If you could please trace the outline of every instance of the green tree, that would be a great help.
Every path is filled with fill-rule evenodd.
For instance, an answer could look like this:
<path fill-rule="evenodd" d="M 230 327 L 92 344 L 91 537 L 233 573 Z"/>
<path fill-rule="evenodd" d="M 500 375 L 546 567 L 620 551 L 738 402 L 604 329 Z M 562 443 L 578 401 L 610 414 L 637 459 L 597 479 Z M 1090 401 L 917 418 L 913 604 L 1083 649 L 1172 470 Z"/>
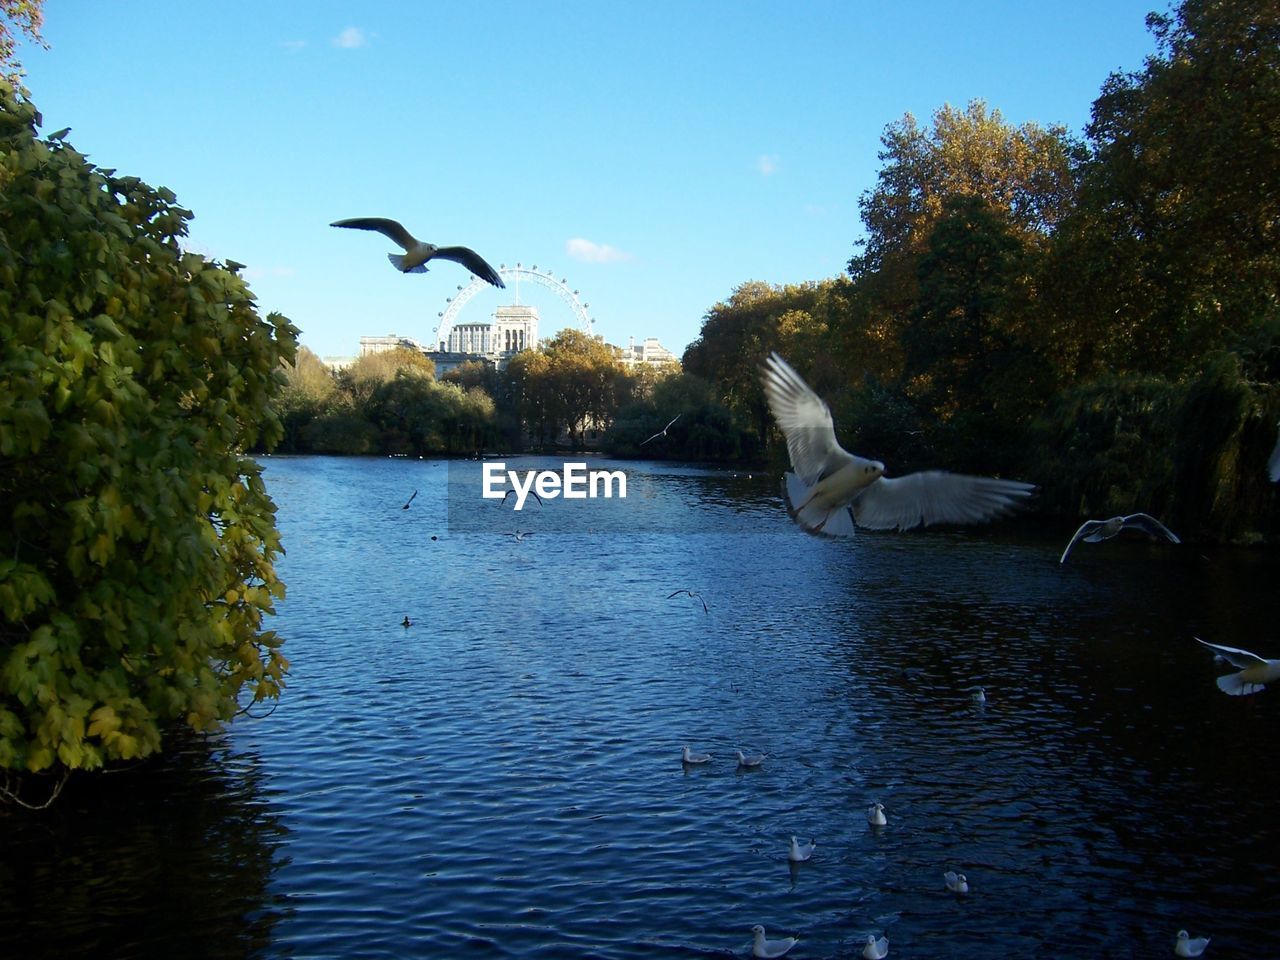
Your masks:
<path fill-rule="evenodd" d="M 1112 74 L 1095 103 L 1088 133 L 1095 150 L 1085 169 L 1077 214 L 1063 228 L 1058 257 L 1059 301 L 1076 305 L 1068 332 L 1088 373 L 1099 369 L 1196 373 L 1215 349 L 1235 349 L 1277 323 L 1280 292 L 1280 8 L 1271 0 L 1185 0 L 1172 15 L 1148 17 L 1159 47 L 1140 72 Z"/>
<path fill-rule="evenodd" d="M 272 569 L 280 541 L 259 467 L 242 453 L 257 443 L 272 444 L 282 430 L 270 407 L 281 385 L 280 361 L 293 361 L 296 331 L 283 316 L 258 317 L 249 290 L 236 273 L 180 248 L 189 216 L 169 191 L 96 169 L 66 142 L 38 139 L 35 107 L 0 80 L 0 526 L 0 767 L 18 776 L 103 766 L 157 752 L 169 723 L 205 731 L 232 717 L 246 704 L 279 695 L 287 665 L 278 636 L 261 627 L 285 589 Z"/>
<path fill-rule="evenodd" d="M 9 24 L 13 24 L 19 32 L 37 44 L 44 45 L 40 32 L 43 21 L 43 0 L 0 0 L 0 79 L 7 79 L 14 84 L 23 71 L 15 56 L 16 38 Z"/>
<path fill-rule="evenodd" d="M 299 452 L 304 446 L 303 436 L 308 426 L 324 413 L 335 395 L 337 387 L 335 377 L 316 354 L 305 347 L 299 346 L 294 362 L 282 361 L 281 370 L 284 375 L 285 383 L 276 400 L 276 409 L 285 430 L 280 448 L 289 452 Z"/>

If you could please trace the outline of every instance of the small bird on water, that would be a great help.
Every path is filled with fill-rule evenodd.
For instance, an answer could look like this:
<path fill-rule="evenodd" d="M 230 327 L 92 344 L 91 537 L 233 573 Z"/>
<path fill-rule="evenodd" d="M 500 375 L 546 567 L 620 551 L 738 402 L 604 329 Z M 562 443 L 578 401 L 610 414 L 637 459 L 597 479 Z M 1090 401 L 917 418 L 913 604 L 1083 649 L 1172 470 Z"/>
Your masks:
<path fill-rule="evenodd" d="M 745 768 L 757 768 L 762 765 L 767 755 L 763 753 L 754 755 L 746 755 L 740 749 L 736 753 L 738 760 L 739 766 Z"/>
<path fill-rule="evenodd" d="M 701 764 L 709 762 L 712 758 L 709 754 L 697 753 L 693 753 L 688 745 L 684 745 L 682 752 L 682 763 L 687 764 Z"/>
<path fill-rule="evenodd" d="M 964 874 L 951 871 L 945 871 L 944 876 L 946 886 L 949 891 L 961 894 L 967 893 L 969 889 L 967 879 Z"/>
<path fill-rule="evenodd" d="M 408 616 L 405 616 L 402 622 L 402 627 L 408 628 L 412 626 L 412 622 Z"/>
<path fill-rule="evenodd" d="M 877 802 L 868 808 L 867 815 L 868 822 L 874 826 L 884 826 L 888 823 L 884 811 L 884 803 Z"/>
<path fill-rule="evenodd" d="M 790 937 L 771 940 L 766 939 L 765 928 L 758 924 L 752 927 L 753 938 L 752 957 L 757 958 L 773 958 L 782 957 L 798 943 L 798 938 Z"/>
<path fill-rule="evenodd" d="M 886 937 L 882 937 L 878 939 L 873 935 L 868 935 L 861 955 L 867 960 L 882 960 L 888 955 L 889 949 L 889 944 Z"/>
<path fill-rule="evenodd" d="M 811 858 L 816 846 L 816 840 L 811 838 L 810 842 L 804 845 L 800 844 L 795 836 L 791 836 L 788 854 L 788 859 L 792 862 L 803 862 L 807 861 Z"/>
<path fill-rule="evenodd" d="M 1210 942 L 1210 938 L 1203 937 L 1191 938 L 1186 930 L 1179 930 L 1176 936 L 1174 951 L 1178 957 L 1197 957 L 1202 955 Z"/>
<path fill-rule="evenodd" d="M 426 263 L 433 259 L 444 259 L 461 264 L 477 276 L 498 288 L 504 288 L 505 284 L 496 270 L 472 249 L 462 246 L 438 246 L 418 240 L 397 221 L 385 218 L 349 218 L 330 223 L 334 227 L 368 230 L 379 232 L 404 248 L 405 254 L 388 254 L 388 258 L 396 269 L 404 273 L 427 273 Z"/>

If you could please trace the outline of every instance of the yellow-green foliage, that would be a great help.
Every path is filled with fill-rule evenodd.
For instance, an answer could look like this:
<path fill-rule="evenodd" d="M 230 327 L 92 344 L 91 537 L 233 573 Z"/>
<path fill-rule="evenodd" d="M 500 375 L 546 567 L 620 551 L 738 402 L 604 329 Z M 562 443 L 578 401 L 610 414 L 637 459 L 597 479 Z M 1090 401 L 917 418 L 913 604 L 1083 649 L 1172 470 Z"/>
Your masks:
<path fill-rule="evenodd" d="M 258 466 L 241 454 L 254 443 L 274 444 L 281 427 L 268 406 L 281 384 L 280 361 L 293 359 L 296 331 L 283 316 L 258 317 L 247 285 L 233 272 L 179 247 L 189 216 L 171 193 L 93 166 L 66 142 L 40 140 L 34 106 L 0 80 L 0 768 L 17 771 L 100 767 L 109 761 L 142 757 L 159 749 L 164 726 L 176 721 L 204 731 L 233 716 L 242 704 L 278 695 L 287 666 L 277 636 L 261 626 L 284 590 L 271 565 L 281 546 Z"/>

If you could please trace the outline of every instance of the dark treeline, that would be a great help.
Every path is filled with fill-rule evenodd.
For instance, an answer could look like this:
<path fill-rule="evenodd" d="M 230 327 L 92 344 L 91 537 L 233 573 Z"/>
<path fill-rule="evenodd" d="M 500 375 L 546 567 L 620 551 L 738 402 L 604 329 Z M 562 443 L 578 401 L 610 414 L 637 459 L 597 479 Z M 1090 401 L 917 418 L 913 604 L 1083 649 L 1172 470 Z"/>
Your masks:
<path fill-rule="evenodd" d="M 680 373 L 678 368 L 624 367 L 610 346 L 579 331 L 568 328 L 537 349 L 517 353 L 501 371 L 481 362 L 470 362 L 437 378 L 432 360 L 413 350 L 403 349 L 362 357 L 346 369 L 331 372 L 314 354 L 302 347 L 294 363 L 284 365 L 286 384 L 276 404 L 286 433 L 278 451 L 338 454 L 467 454 L 486 449 L 546 451 L 557 449 L 606 449 L 623 456 L 641 452 L 658 456 L 729 460 L 752 454 L 757 447 L 726 408 L 714 402 L 710 384 Z M 662 445 L 639 449 L 643 440 L 659 430 L 677 413 L 681 418 Z"/>
<path fill-rule="evenodd" d="M 540 349 L 519 354 L 503 372 L 467 366 L 435 381 L 423 357 L 369 358 L 333 377 L 305 354 L 290 372 L 284 449 L 324 452 L 467 452 L 478 449 L 602 448 L 614 454 L 721 461 L 785 457 L 762 394 L 759 365 L 771 349 L 782 353 L 829 403 L 845 445 L 886 461 L 895 473 L 930 467 L 1017 477 L 1040 485 L 1039 510 L 1063 518 L 1145 511 L 1162 516 L 1187 536 L 1237 541 L 1280 531 L 1280 507 L 1264 470 L 1280 417 L 1280 243 L 1280 8 L 1271 0 L 1187 0 L 1172 15 L 1148 17 L 1157 48 L 1141 71 L 1112 75 L 1103 86 L 1082 141 L 1060 126 L 1012 125 L 982 101 L 939 109 L 926 125 L 908 114 L 885 129 L 878 181 L 859 200 L 864 233 L 843 277 L 790 286 L 748 281 L 708 311 L 679 371 L 623 370 L 605 344 L 568 329 Z M 640 446 L 679 414 L 667 437 Z"/>
<path fill-rule="evenodd" d="M 700 336 L 683 357 L 685 371 L 714 385 L 712 396 L 758 436 L 768 439 L 770 419 L 759 381 L 760 359 L 773 349 L 785 355 L 829 403 L 846 446 L 886 461 L 895 473 L 929 466 L 1023 478 L 1041 485 L 1039 508 L 1058 517 L 1151 511 L 1192 536 L 1242 540 L 1278 531 L 1277 497 L 1265 473 L 1280 414 L 1280 236 L 1280 7 L 1271 0 L 1187 0 L 1173 15 L 1148 17 L 1158 48 L 1140 72 L 1111 75 L 1096 100 L 1084 143 L 1060 127 L 1012 126 L 981 102 L 937 110 L 928 126 L 907 115 L 884 132 L 879 181 L 860 200 L 865 234 L 844 278 L 789 287 L 746 282 L 708 313 Z"/>

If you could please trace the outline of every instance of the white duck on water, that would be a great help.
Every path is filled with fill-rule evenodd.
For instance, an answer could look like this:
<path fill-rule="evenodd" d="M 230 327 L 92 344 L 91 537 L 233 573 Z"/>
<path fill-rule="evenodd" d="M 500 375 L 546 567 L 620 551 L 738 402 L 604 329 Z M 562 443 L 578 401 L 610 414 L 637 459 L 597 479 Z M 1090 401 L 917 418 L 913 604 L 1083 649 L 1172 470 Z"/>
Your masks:
<path fill-rule="evenodd" d="M 752 956 L 756 958 L 774 958 L 783 956 L 799 942 L 798 938 L 790 937 L 770 940 L 766 938 L 766 931 L 762 925 L 756 924 L 751 929 L 753 936 Z"/>

